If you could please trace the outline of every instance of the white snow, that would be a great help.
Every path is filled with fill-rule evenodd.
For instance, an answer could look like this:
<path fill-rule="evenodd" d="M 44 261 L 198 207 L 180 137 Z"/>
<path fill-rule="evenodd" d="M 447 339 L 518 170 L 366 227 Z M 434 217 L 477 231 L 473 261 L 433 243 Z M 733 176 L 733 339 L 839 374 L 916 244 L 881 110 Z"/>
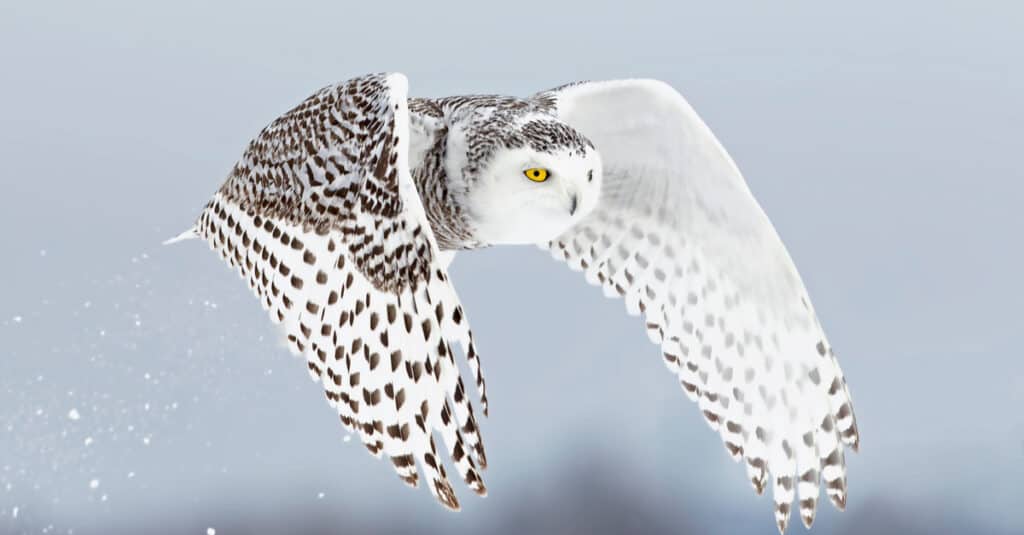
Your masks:
<path fill-rule="evenodd" d="M 21 323 L 23 318 L 21 317 L 23 316 L 14 316 L 11 320 L 15 323 Z"/>
<path fill-rule="evenodd" d="M 89 488 L 92 489 L 96 489 L 98 488 L 100 483 L 98 479 L 91 479 L 89 483 Z"/>
<path fill-rule="evenodd" d="M 216 531 L 214 528 L 210 527 L 208 529 L 207 527 L 206 534 L 209 535 L 216 535 Z"/>
<path fill-rule="evenodd" d="M 12 510 L 12 518 L 16 519 L 18 516 L 19 512 L 19 508 L 18 506 L 14 506 Z"/>
<path fill-rule="evenodd" d="M 89 446 L 93 443 L 93 439 L 91 436 L 85 438 L 84 443 L 85 446 Z"/>
<path fill-rule="evenodd" d="M 72 408 L 68 413 L 68 418 L 74 421 L 76 421 L 80 419 L 80 414 L 76 408 Z"/>

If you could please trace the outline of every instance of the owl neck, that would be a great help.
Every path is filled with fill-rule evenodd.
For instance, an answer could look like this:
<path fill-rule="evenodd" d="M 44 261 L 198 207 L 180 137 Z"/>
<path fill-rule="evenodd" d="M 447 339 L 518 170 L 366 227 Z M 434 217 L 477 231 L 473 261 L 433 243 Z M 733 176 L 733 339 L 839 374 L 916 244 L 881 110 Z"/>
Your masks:
<path fill-rule="evenodd" d="M 410 99 L 410 129 L 412 136 L 409 162 L 413 179 L 415 183 L 427 217 L 439 247 L 442 251 L 472 249 L 484 246 L 474 236 L 457 191 L 454 191 L 445 166 L 447 147 L 447 130 L 441 117 L 433 117 L 431 108 L 421 99 Z"/>

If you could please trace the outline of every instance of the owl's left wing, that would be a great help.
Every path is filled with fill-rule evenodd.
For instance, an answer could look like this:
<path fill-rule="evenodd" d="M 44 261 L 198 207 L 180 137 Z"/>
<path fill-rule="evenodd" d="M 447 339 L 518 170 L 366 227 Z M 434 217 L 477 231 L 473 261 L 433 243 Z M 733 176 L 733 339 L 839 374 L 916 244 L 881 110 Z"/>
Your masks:
<path fill-rule="evenodd" d="M 776 232 L 725 150 L 681 95 L 666 84 L 650 79 L 571 84 L 533 97 L 591 140 L 602 156 L 604 182 L 598 208 L 574 227 L 547 245 L 556 258 L 562 259 L 611 296 L 622 296 L 631 314 L 643 314 L 650 339 L 660 346 L 665 363 L 723 441 L 734 460 L 744 459 L 752 485 L 760 494 L 771 473 L 778 526 L 784 531 L 796 489 L 800 493 L 800 514 L 806 526 L 812 523 L 821 479 L 828 495 L 837 507 L 845 507 L 846 481 L 843 443 L 856 449 L 859 438 L 846 383 L 795 267 Z"/>

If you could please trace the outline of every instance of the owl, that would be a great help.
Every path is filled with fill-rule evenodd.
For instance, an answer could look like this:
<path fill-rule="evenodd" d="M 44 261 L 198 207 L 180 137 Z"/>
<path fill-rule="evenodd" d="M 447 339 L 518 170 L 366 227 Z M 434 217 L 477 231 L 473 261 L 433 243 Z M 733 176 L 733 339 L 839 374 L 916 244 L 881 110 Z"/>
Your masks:
<path fill-rule="evenodd" d="M 422 480 L 442 505 L 455 511 L 461 507 L 444 466 L 444 455 L 468 488 L 480 496 L 487 493 L 481 473 L 488 465 L 475 405 L 487 416 L 488 398 L 477 343 L 447 270 L 456 252 L 504 244 L 538 244 L 611 297 L 623 299 L 627 313 L 642 317 L 646 333 L 669 371 L 724 444 L 728 455 L 742 464 L 757 494 L 771 486 L 776 524 L 784 532 L 796 497 L 803 524 L 811 526 L 821 489 L 840 510 L 846 502 L 845 446 L 856 451 L 860 439 L 846 382 L 790 256 L 726 151 L 682 96 L 666 83 L 643 79 L 573 83 L 523 98 L 487 95 L 411 99 L 402 74 L 372 74 L 325 87 L 265 127 L 249 145 L 191 228 L 174 240 L 200 237 L 246 280 L 273 322 L 280 324 L 290 350 L 301 357 L 346 429 L 358 435 L 371 454 L 388 459 L 403 482 L 416 488 Z M 463 360 L 476 393 L 467 388 L 458 361 Z"/>

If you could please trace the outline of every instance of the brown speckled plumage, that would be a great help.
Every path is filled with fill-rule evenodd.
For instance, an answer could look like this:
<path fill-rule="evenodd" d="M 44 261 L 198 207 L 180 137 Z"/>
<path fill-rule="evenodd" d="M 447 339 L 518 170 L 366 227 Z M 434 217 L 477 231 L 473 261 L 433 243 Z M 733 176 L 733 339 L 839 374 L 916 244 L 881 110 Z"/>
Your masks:
<path fill-rule="evenodd" d="M 478 470 L 487 462 L 471 402 L 466 395 L 452 347 L 460 344 L 480 394 L 486 415 L 487 401 L 478 357 L 466 319 L 443 266 L 436 263 L 437 245 L 405 160 L 408 133 L 404 77 L 371 75 L 322 89 L 266 127 L 250 145 L 196 223 L 195 231 L 246 279 L 274 321 L 284 325 L 291 350 L 306 357 L 311 377 L 323 384 L 328 402 L 337 409 L 343 426 L 360 435 L 372 455 L 388 454 L 401 479 L 412 486 L 418 485 L 417 461 L 430 480 L 429 488 L 447 508 L 460 508 L 438 455 L 432 433 L 439 432 L 460 476 L 478 495 L 487 493 Z"/>

